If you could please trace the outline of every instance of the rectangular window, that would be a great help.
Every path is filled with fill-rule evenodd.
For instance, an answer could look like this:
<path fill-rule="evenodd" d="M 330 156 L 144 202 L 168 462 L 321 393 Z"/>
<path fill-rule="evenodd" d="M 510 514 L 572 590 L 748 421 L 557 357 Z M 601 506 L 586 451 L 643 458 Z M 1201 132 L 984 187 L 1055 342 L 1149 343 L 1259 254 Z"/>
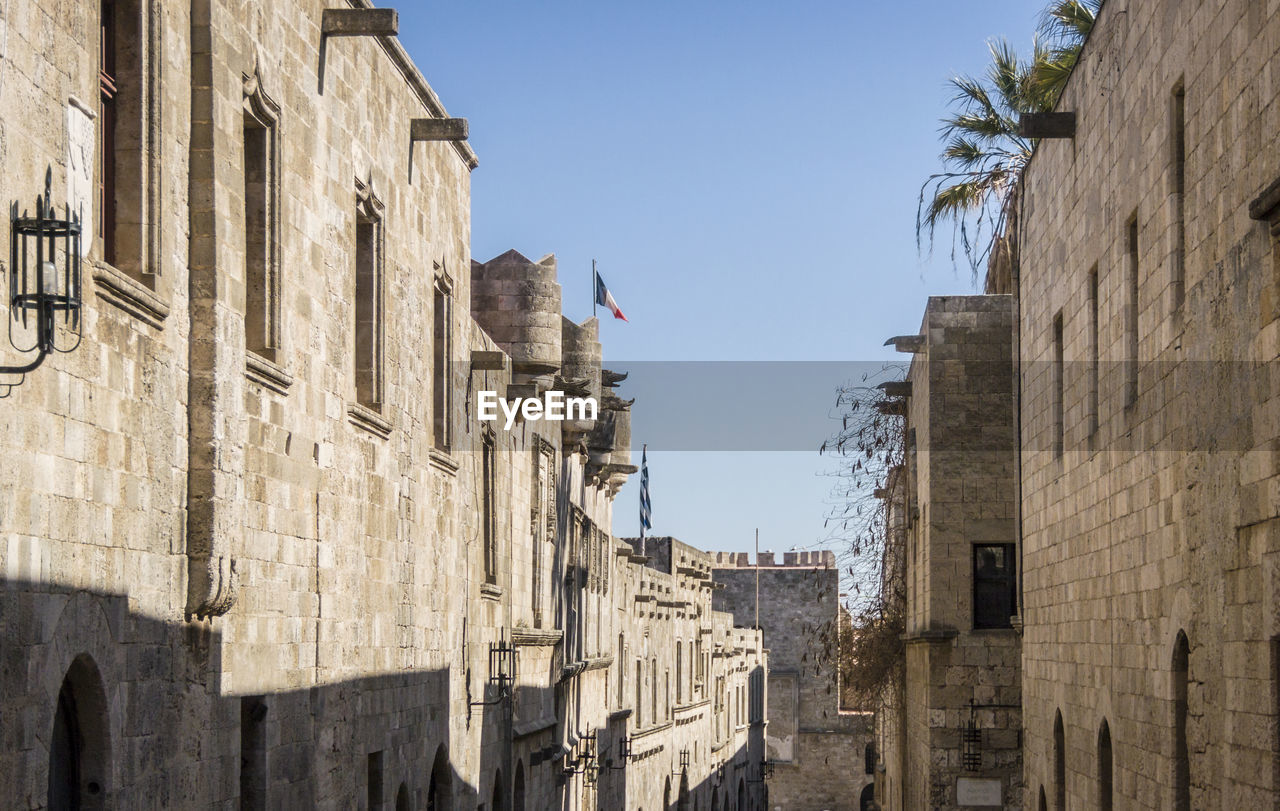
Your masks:
<path fill-rule="evenodd" d="M 1065 386 L 1063 317 L 1060 311 L 1054 318 L 1053 327 L 1053 378 L 1052 382 L 1053 392 L 1053 452 L 1055 456 L 1062 456 L 1064 448 L 1064 410 Z"/>
<path fill-rule="evenodd" d="M 243 120 L 243 194 L 245 242 L 245 271 L 246 293 L 244 326 L 246 349 L 275 362 L 279 341 L 279 295 L 277 231 L 278 218 L 275 150 L 276 138 L 275 122 L 269 104 L 259 94 L 245 98 Z"/>
<path fill-rule="evenodd" d="M 450 416 L 452 401 L 451 359 L 452 353 L 452 310 L 451 285 L 446 277 L 442 275 L 436 278 L 433 302 L 433 366 L 432 419 L 435 448 L 447 451 L 451 446 Z"/>
<path fill-rule="evenodd" d="M 357 402 L 371 409 L 380 410 L 382 405 L 383 333 L 383 239 L 381 206 L 367 193 L 360 202 L 356 222 L 355 271 L 355 323 L 354 364 Z"/>
<path fill-rule="evenodd" d="M 482 440 L 482 514 L 484 553 L 485 583 L 496 584 L 498 577 L 496 514 L 495 496 L 496 492 L 496 441 L 492 433 L 486 433 Z"/>
<path fill-rule="evenodd" d="M 973 550 L 973 628 L 978 629 L 1011 628 L 1011 618 L 1016 611 L 1015 594 L 1016 584 L 1014 550 L 1014 544 L 975 544 Z"/>
<path fill-rule="evenodd" d="M 1127 354 L 1125 364 L 1126 388 L 1125 402 L 1127 408 L 1136 404 L 1138 396 L 1138 355 L 1139 337 L 1138 328 L 1139 306 L 1139 264 L 1138 225 L 1137 212 L 1135 211 L 1127 226 L 1127 277 L 1125 307 L 1126 348 Z"/>
<path fill-rule="evenodd" d="M 103 0 L 100 7 L 99 75 L 100 92 L 98 154 L 98 194 L 95 232 L 103 260 L 109 264 L 116 264 L 115 228 L 116 224 L 116 165 L 115 160 L 118 116 L 117 33 L 117 6 L 113 0 Z"/>
<path fill-rule="evenodd" d="M 1089 434 L 1092 438 L 1097 433 L 1100 423 L 1099 369 L 1100 357 L 1099 290 L 1098 267 L 1096 264 L 1089 273 L 1088 282 L 1088 317 L 1090 362 L 1088 371 L 1089 401 Z"/>
<path fill-rule="evenodd" d="M 158 266 L 156 259 L 156 189 L 149 179 L 156 176 L 159 151 L 152 141 L 157 114 L 153 87 L 156 70 L 152 61 L 161 53 L 154 23 L 148 17 L 140 0 L 102 0 L 99 5 L 98 79 L 99 89 L 98 119 L 95 126 L 94 199 L 85 201 L 93 249 L 102 260 L 152 289 Z M 200 130 L 205 122 L 198 111 L 193 114 L 193 130 Z M 211 153 L 206 149 L 194 160 L 198 168 Z M 192 83 L 203 81 L 204 77 L 193 74 Z"/>
<path fill-rule="evenodd" d="M 677 641 L 675 646 L 676 660 L 676 700 L 677 704 L 683 703 L 683 642 Z"/>
<path fill-rule="evenodd" d="M 1171 202 L 1173 209 L 1173 246 L 1171 266 L 1172 305 L 1175 310 L 1182 305 L 1185 295 L 1185 266 L 1186 244 L 1185 217 L 1186 155 L 1185 87 L 1180 79 L 1172 94 L 1171 107 L 1171 129 L 1170 134 L 1172 173 L 1171 184 Z"/>
<path fill-rule="evenodd" d="M 634 702 L 635 726 L 638 728 L 643 726 L 642 708 L 643 682 L 642 662 L 638 657 L 635 662 L 635 684 L 634 688 L 635 696 Z"/>

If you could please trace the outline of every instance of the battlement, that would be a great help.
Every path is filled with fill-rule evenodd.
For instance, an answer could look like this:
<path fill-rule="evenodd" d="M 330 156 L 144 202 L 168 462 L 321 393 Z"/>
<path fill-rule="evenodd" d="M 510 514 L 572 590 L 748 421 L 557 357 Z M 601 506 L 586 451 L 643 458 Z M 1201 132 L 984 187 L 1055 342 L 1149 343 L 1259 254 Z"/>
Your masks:
<path fill-rule="evenodd" d="M 814 550 L 812 551 L 788 552 L 783 553 L 781 562 L 778 563 L 776 554 L 771 552 L 757 552 L 757 564 L 752 564 L 750 552 L 714 552 L 714 568 L 753 568 L 757 565 L 762 568 L 835 568 L 835 553 L 829 550 Z"/>

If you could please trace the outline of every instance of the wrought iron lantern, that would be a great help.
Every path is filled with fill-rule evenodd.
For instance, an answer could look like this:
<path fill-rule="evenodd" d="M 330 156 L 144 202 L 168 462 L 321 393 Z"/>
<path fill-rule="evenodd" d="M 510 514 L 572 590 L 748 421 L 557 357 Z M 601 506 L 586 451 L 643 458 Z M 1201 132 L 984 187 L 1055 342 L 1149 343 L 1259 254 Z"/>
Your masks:
<path fill-rule="evenodd" d="M 747 782 L 752 783 L 763 783 L 773 777 L 774 769 L 774 763 L 766 758 L 762 757 L 758 765 L 757 777 L 753 778 L 748 775 Z"/>
<path fill-rule="evenodd" d="M 689 749 L 682 749 L 679 753 L 678 758 L 679 770 L 672 774 L 682 774 L 689 769 L 691 759 Z"/>
<path fill-rule="evenodd" d="M 514 644 L 505 640 L 505 631 L 498 642 L 490 644 L 488 665 L 489 669 L 488 685 L 494 689 L 495 698 L 490 701 L 470 702 L 471 706 L 487 706 L 499 703 L 512 696 L 516 677 L 516 648 Z"/>
<path fill-rule="evenodd" d="M 64 206 L 64 217 L 58 219 L 52 196 L 52 171 L 50 167 L 46 173 L 45 194 L 37 196 L 34 217 L 25 210 L 19 215 L 16 200 L 11 207 L 11 230 L 9 263 L 10 309 L 9 338 L 11 345 L 20 352 L 37 351 L 36 357 L 24 365 L 0 366 L 0 374 L 17 374 L 22 376 L 16 383 L 0 384 L 0 397 L 6 396 L 53 352 L 70 352 L 78 347 L 81 337 L 81 221 L 79 213 L 72 214 L 69 204 Z M 66 329 L 74 339 L 69 346 L 58 346 L 56 325 L 58 312 Z M 23 330 L 34 329 L 35 334 L 29 345 L 15 334 L 15 325 L 20 323 Z"/>
<path fill-rule="evenodd" d="M 601 771 L 606 769 L 611 770 L 625 770 L 628 763 L 632 760 L 631 739 L 628 735 L 619 740 L 617 746 L 617 755 L 622 765 L 618 766 L 614 766 L 614 760 L 611 756 L 604 759 L 600 767 Z"/>

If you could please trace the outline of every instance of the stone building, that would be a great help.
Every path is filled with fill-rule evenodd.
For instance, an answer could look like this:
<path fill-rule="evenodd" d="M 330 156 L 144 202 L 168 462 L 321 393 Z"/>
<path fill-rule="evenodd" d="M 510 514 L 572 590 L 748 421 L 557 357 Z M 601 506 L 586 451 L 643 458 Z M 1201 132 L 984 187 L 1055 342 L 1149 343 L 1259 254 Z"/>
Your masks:
<path fill-rule="evenodd" d="M 716 608 L 731 613 L 737 626 L 760 628 L 769 652 L 766 757 L 773 769 L 767 783 L 770 809 L 862 809 L 875 791 L 867 754 L 872 747 L 873 718 L 870 713 L 843 710 L 840 704 L 839 672 L 829 648 L 840 631 L 839 574 L 831 551 L 786 552 L 779 564 L 772 553 L 758 553 L 755 566 L 746 553 L 717 553 L 712 576 L 718 587 L 714 601 Z"/>
<path fill-rule="evenodd" d="M 883 384 L 888 407 L 904 416 L 905 460 L 880 494 L 887 499 L 886 574 L 900 582 L 906 642 L 901 683 L 889 685 L 877 719 L 880 767 L 878 804 L 884 809 L 994 807 L 1022 807 L 1020 643 L 1017 592 L 1018 550 L 1016 520 L 1017 486 L 1012 361 L 1013 299 L 1007 295 L 930 297 L 919 333 L 890 339 L 899 350 L 914 354 L 906 381 Z"/>
<path fill-rule="evenodd" d="M 1023 643 L 1026 803 L 1043 808 L 1271 808 L 1280 792 L 1278 717 L 1280 511 L 1276 500 L 1278 420 L 1274 362 L 1280 349 L 1276 268 L 1280 123 L 1275 77 L 1280 69 L 1280 17 L 1271 5 L 1244 0 L 1200 3 L 1132 0 L 1106 3 L 1057 108 L 1074 114 L 1074 137 L 1040 141 L 1025 175 L 1018 278 L 1025 637 Z"/>
<path fill-rule="evenodd" d="M 644 539 L 630 538 L 616 548 L 619 559 L 632 563 L 620 580 L 614 607 L 620 624 L 615 649 L 622 666 L 614 674 L 617 695 L 609 733 L 613 755 L 623 735 L 630 734 L 629 749 L 636 762 L 613 783 L 615 792 L 601 808 L 765 809 L 765 792 L 760 765 L 764 758 L 766 682 L 769 655 L 764 648 L 760 631 L 735 626 L 733 615 L 713 609 L 712 555 L 665 536 Z"/>
<path fill-rule="evenodd" d="M 696 724 L 725 724 L 727 704 L 668 710 L 673 723 L 640 739 L 602 771 L 600 730 L 632 738 L 630 671 L 616 640 L 659 639 L 696 609 L 709 629 L 703 683 L 739 684 L 768 664 L 758 636 L 705 609 L 703 578 L 676 569 L 667 573 L 668 607 L 634 599 L 663 579 L 610 536 L 613 497 L 629 472 L 629 405 L 611 392 L 621 377 L 602 368 L 597 323 L 563 318 L 553 256 L 534 262 L 512 251 L 483 264 L 470 258 L 469 172 L 477 166 L 462 120 L 452 119 L 395 38 L 396 14 L 355 0 L 330 9 L 315 1 L 174 4 L 151 0 L 43 3 L 20 0 L 6 8 L 0 102 L 18 114 L 0 118 L 0 167 L 19 209 L 32 208 L 49 172 L 52 196 L 83 216 L 81 344 L 22 377 L 0 376 L 0 577 L 0 796 L 21 807 L 563 809 L 619 807 L 602 795 L 625 776 L 627 808 L 660 769 L 687 781 L 697 807 L 743 808 L 751 798 L 715 791 L 764 726 L 734 727 L 714 753 L 693 746 Z M 482 421 L 478 403 L 482 390 L 508 401 L 553 392 L 598 399 L 595 419 Z M 6 298 L 0 310 L 22 344 L 33 335 Z M 0 361 L 15 366 L 31 357 L 11 350 Z"/>

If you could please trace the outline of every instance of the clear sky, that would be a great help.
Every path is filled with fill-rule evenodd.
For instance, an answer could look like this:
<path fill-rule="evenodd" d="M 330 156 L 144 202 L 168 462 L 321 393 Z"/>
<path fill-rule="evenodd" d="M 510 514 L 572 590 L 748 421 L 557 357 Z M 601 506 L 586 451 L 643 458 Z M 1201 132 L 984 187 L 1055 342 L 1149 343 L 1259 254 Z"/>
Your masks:
<path fill-rule="evenodd" d="M 631 323 L 601 319 L 606 367 L 634 373 L 619 394 L 637 397 L 634 463 L 648 441 L 654 533 L 674 535 L 705 550 L 751 550 L 756 526 L 764 549 L 814 548 L 823 539 L 832 461 L 817 454 L 836 387 L 860 370 L 840 363 L 805 363 L 797 372 L 783 362 L 903 361 L 881 344 L 890 336 L 917 331 L 927 295 L 974 293 L 967 267 L 950 263 L 950 234 L 941 234 L 931 258 L 917 253 L 914 226 L 919 185 L 938 165 L 937 120 L 946 109 L 949 76 L 985 69 L 987 39 L 1004 35 L 1026 52 L 1042 3 L 1010 0 L 845 2 L 499 2 L 475 0 L 465 3 L 400 3 L 400 38 L 452 115 L 466 117 L 480 164 L 472 176 L 472 254 L 482 262 L 513 247 L 531 258 L 556 253 L 566 315 L 578 321 L 591 315 L 592 258 Z M 705 423 L 736 415 L 735 441 L 691 443 L 665 433 L 681 417 L 668 401 L 655 424 L 642 425 L 646 392 L 667 381 L 670 396 L 690 374 L 718 382 L 709 388 L 686 383 L 689 412 Z M 637 533 L 637 475 L 615 501 L 615 535 Z M 795 405 L 752 410 L 759 401 Z M 745 362 L 671 365 L 668 361 Z"/>

